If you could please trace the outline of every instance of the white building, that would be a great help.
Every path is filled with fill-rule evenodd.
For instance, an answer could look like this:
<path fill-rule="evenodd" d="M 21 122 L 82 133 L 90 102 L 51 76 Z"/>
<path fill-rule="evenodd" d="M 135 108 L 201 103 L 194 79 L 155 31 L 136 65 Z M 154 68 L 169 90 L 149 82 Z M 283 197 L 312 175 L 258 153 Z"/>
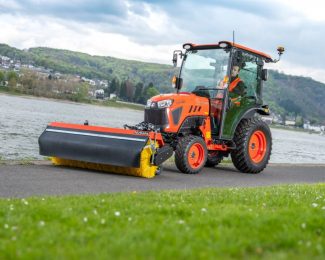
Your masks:
<path fill-rule="evenodd" d="M 110 95 L 109 99 L 116 99 L 117 97 L 117 95 L 113 93 L 111 94 Z"/>

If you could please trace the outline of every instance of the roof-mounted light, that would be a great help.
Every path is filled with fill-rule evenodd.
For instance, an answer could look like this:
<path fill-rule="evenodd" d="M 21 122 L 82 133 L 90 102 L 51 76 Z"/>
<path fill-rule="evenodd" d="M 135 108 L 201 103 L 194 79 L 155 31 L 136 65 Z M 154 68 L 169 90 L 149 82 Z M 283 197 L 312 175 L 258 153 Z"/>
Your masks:
<path fill-rule="evenodd" d="M 285 50 L 285 48 L 281 46 L 280 45 L 277 49 L 279 57 L 277 58 L 279 59 L 272 59 L 274 60 L 270 59 L 269 61 L 266 62 L 271 62 L 275 63 L 279 61 L 280 61 L 281 57 Z"/>
<path fill-rule="evenodd" d="M 221 48 L 225 48 L 229 47 L 229 44 L 226 42 L 219 42 L 219 47 Z"/>
<path fill-rule="evenodd" d="M 277 49 L 279 55 L 282 55 L 284 53 L 285 49 L 285 48 L 281 46 L 280 45 Z"/>
<path fill-rule="evenodd" d="M 192 45 L 187 43 L 188 44 L 184 44 L 183 47 L 184 49 L 189 50 L 192 48 Z"/>

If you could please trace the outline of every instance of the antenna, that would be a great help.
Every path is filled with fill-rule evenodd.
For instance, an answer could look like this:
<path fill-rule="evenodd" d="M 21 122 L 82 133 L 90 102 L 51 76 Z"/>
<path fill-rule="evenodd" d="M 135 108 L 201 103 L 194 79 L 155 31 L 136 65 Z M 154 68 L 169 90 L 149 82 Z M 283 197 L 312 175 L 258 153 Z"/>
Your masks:
<path fill-rule="evenodd" d="M 233 46 L 235 43 L 235 30 L 233 30 Z"/>

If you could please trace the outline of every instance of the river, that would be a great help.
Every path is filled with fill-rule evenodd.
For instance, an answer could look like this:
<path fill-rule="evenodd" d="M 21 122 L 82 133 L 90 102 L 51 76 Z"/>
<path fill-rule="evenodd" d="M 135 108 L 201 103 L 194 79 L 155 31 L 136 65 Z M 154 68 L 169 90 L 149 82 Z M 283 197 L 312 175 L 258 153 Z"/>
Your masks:
<path fill-rule="evenodd" d="M 61 101 L 40 98 L 12 96 L 4 94 L 0 94 L 0 159 L 8 160 L 31 159 L 42 159 L 43 157 L 38 154 L 38 138 L 49 122 L 56 121 L 82 124 L 87 119 L 91 125 L 99 125 L 113 127 L 122 127 L 124 123 L 135 124 L 143 120 L 143 112 L 124 108 L 116 108 Z M 273 138 L 273 150 L 271 158 L 271 162 L 276 163 L 325 163 L 325 136 L 321 136 L 316 134 L 278 129 L 271 129 Z"/>

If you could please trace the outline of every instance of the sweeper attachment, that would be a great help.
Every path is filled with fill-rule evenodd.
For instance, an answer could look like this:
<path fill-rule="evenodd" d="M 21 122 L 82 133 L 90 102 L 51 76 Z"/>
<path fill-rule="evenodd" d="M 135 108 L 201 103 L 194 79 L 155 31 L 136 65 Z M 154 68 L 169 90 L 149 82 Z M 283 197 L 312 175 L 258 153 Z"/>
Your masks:
<path fill-rule="evenodd" d="M 278 62 L 285 49 L 278 47 L 279 58 L 275 60 L 266 54 L 231 42 L 223 41 L 215 44 L 199 45 L 189 43 L 183 45 L 184 51 L 174 51 L 173 62 L 176 66 L 178 57 L 182 58 L 182 65 L 178 76 L 173 78 L 173 83 L 176 93 L 155 96 L 148 100 L 145 110 L 143 122 L 133 126 L 124 125 L 124 129 L 95 126 L 60 123 L 56 122 L 50 123 L 39 138 L 40 154 L 51 157 L 54 164 L 93 169 L 97 170 L 138 176 L 150 178 L 159 173 L 161 164 L 174 154 L 176 167 L 183 173 L 194 174 L 200 172 L 203 167 L 213 167 L 219 164 L 222 159 L 230 155 L 235 166 L 239 171 L 247 173 L 260 173 L 267 165 L 271 154 L 272 142 L 270 128 L 260 117 L 269 115 L 269 108 L 262 100 L 263 81 L 267 80 L 267 70 L 263 69 L 264 63 Z"/>
<path fill-rule="evenodd" d="M 69 124 L 54 122 L 47 126 L 45 130 L 39 138 L 40 154 L 51 157 L 52 162 L 56 165 L 60 165 L 84 168 L 115 173 L 119 173 L 150 178 L 154 177 L 156 173 L 160 170 L 158 166 L 166 156 L 170 157 L 174 151 L 168 146 L 163 146 L 163 141 L 160 133 L 144 131 L 129 130 L 101 127 L 85 125 Z"/>

